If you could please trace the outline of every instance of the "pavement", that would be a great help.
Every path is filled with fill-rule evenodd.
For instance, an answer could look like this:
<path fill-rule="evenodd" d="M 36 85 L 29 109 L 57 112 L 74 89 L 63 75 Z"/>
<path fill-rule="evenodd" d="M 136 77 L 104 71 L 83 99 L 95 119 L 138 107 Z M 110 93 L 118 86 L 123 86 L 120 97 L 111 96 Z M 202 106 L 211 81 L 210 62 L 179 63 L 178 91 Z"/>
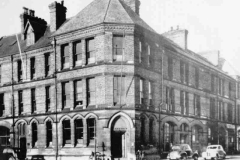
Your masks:
<path fill-rule="evenodd" d="M 240 155 L 227 155 L 225 159 L 228 160 L 240 160 Z M 198 160 L 204 160 L 204 158 L 200 157 L 199 156 Z M 170 160 L 168 159 L 160 159 L 163 160 Z M 187 160 L 191 160 L 193 159 L 189 159 Z"/>

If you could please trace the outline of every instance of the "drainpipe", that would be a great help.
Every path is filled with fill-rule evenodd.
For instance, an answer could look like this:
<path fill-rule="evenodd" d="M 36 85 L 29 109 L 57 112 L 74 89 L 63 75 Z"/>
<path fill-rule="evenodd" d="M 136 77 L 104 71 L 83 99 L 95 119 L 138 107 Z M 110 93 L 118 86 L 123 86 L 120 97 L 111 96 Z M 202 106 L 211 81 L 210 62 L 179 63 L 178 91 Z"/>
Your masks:
<path fill-rule="evenodd" d="M 15 145 L 15 133 L 14 129 L 15 123 L 15 118 L 14 120 L 15 116 L 15 111 L 14 106 L 15 108 L 14 101 L 14 93 L 13 80 L 14 82 L 13 77 L 13 55 L 11 55 L 11 56 L 12 72 L 11 70 L 12 74 L 11 78 L 12 76 L 11 81 L 11 90 L 12 94 L 11 92 L 12 96 L 11 94 L 12 98 L 12 120 L 13 122 L 12 127 L 13 141 L 12 147 L 16 146 Z"/>
<path fill-rule="evenodd" d="M 57 66 L 56 60 L 57 56 L 55 55 L 57 54 L 56 51 L 56 40 L 54 36 L 53 40 L 54 50 L 55 62 L 54 77 L 55 83 L 54 81 L 55 85 L 55 118 L 56 122 L 55 120 L 56 126 L 56 157 L 55 155 L 56 160 L 58 160 L 58 124 L 57 120 L 58 122 L 57 117 L 57 69 L 56 64 Z"/>

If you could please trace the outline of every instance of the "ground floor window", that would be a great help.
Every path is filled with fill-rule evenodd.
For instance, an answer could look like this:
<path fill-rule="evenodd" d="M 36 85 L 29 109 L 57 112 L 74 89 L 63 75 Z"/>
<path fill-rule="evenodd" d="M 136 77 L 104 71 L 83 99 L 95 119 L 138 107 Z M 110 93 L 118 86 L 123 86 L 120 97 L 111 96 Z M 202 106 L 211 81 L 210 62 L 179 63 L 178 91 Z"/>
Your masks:
<path fill-rule="evenodd" d="M 0 126 L 0 145 L 1 147 L 5 147 L 10 145 L 10 140 L 9 142 L 10 136 L 10 130 L 8 128 Z"/>
<path fill-rule="evenodd" d="M 71 144 L 71 129 L 70 120 L 66 119 L 67 120 L 63 120 L 62 124 L 63 134 L 63 146 L 65 146 L 67 144 Z"/>
<path fill-rule="evenodd" d="M 52 145 L 52 125 L 51 121 L 48 121 L 46 124 L 46 137 L 47 135 L 46 140 L 47 138 L 46 146 L 49 147 Z"/>
<path fill-rule="evenodd" d="M 38 139 L 38 134 L 37 125 L 34 121 L 32 124 L 32 146 L 33 148 L 36 147 L 36 143 Z"/>
<path fill-rule="evenodd" d="M 75 123 L 75 144 L 78 144 L 83 143 L 83 120 L 81 119 L 76 119 L 74 123 Z"/>
<path fill-rule="evenodd" d="M 164 132 L 163 139 L 164 137 L 163 142 L 164 142 L 163 149 L 165 151 L 170 151 L 172 145 L 174 141 L 175 130 L 174 129 L 174 124 L 170 123 L 165 123 L 164 126 Z"/>
<path fill-rule="evenodd" d="M 91 118 L 87 119 L 87 139 L 88 137 L 87 141 L 89 145 L 95 138 L 95 128 L 96 130 L 95 126 L 96 128 L 95 124 L 96 122 L 94 118 Z"/>

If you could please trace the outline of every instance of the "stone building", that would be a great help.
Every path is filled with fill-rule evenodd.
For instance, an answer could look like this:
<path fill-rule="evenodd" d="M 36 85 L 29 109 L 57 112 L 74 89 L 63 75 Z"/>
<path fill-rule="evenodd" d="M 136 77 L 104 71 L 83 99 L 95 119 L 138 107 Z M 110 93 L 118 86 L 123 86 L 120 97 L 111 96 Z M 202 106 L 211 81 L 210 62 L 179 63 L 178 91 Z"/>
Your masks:
<path fill-rule="evenodd" d="M 35 12 L 26 8 L 20 16 L 21 22 L 21 34 L 7 36 L 0 38 L 0 128 L 1 150 L 7 146 L 20 147 L 24 157 L 30 158 L 39 155 L 43 156 L 46 160 L 57 159 L 89 159 L 93 153 L 103 154 L 107 157 L 132 160 L 136 159 L 136 150 L 144 150 L 146 154 L 158 154 L 162 151 L 168 151 L 172 144 L 187 143 L 191 145 L 194 150 L 200 150 L 206 145 L 220 143 L 227 150 L 238 147 L 237 140 L 238 119 L 240 105 L 239 92 L 239 81 L 229 76 L 221 70 L 221 64 L 218 57 L 216 65 L 200 55 L 187 49 L 187 31 L 179 29 L 169 31 L 161 35 L 156 32 L 140 18 L 139 13 L 140 0 L 95 0 L 73 17 L 67 20 L 66 15 L 67 9 L 63 3 L 54 2 L 49 5 L 50 13 L 50 25 L 44 20 L 35 16 Z M 19 55 L 18 40 L 22 53 Z"/>

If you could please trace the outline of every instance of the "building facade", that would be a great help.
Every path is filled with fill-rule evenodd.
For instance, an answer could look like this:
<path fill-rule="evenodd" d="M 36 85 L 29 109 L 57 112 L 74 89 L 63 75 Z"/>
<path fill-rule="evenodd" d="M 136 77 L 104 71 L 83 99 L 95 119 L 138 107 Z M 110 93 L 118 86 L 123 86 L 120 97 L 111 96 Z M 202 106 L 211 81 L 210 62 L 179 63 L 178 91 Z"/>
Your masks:
<path fill-rule="evenodd" d="M 89 159 L 95 153 L 114 158 L 134 160 L 138 150 L 144 150 L 146 155 L 157 154 L 163 151 L 169 151 L 171 144 L 188 143 L 195 150 L 201 150 L 209 144 L 222 144 L 227 151 L 238 149 L 240 135 L 238 131 L 240 102 L 239 93 L 240 86 L 239 79 L 231 77 L 222 71 L 219 59 L 217 64 L 212 63 L 202 56 L 187 49 L 187 31 L 178 29 L 170 31 L 161 35 L 157 33 L 139 17 L 139 10 L 140 2 L 136 0 L 95 0 L 75 16 L 69 19 L 66 18 L 66 8 L 63 3 L 54 2 L 49 5 L 50 15 L 50 25 L 44 20 L 35 16 L 35 12 L 26 8 L 20 16 L 21 24 L 21 33 L 0 38 L 0 129 L 1 149 L 7 146 L 13 146 L 21 148 L 22 158 L 29 158 L 41 155 L 47 160 L 56 159 Z M 21 50 L 20 55 L 18 44 Z"/>

